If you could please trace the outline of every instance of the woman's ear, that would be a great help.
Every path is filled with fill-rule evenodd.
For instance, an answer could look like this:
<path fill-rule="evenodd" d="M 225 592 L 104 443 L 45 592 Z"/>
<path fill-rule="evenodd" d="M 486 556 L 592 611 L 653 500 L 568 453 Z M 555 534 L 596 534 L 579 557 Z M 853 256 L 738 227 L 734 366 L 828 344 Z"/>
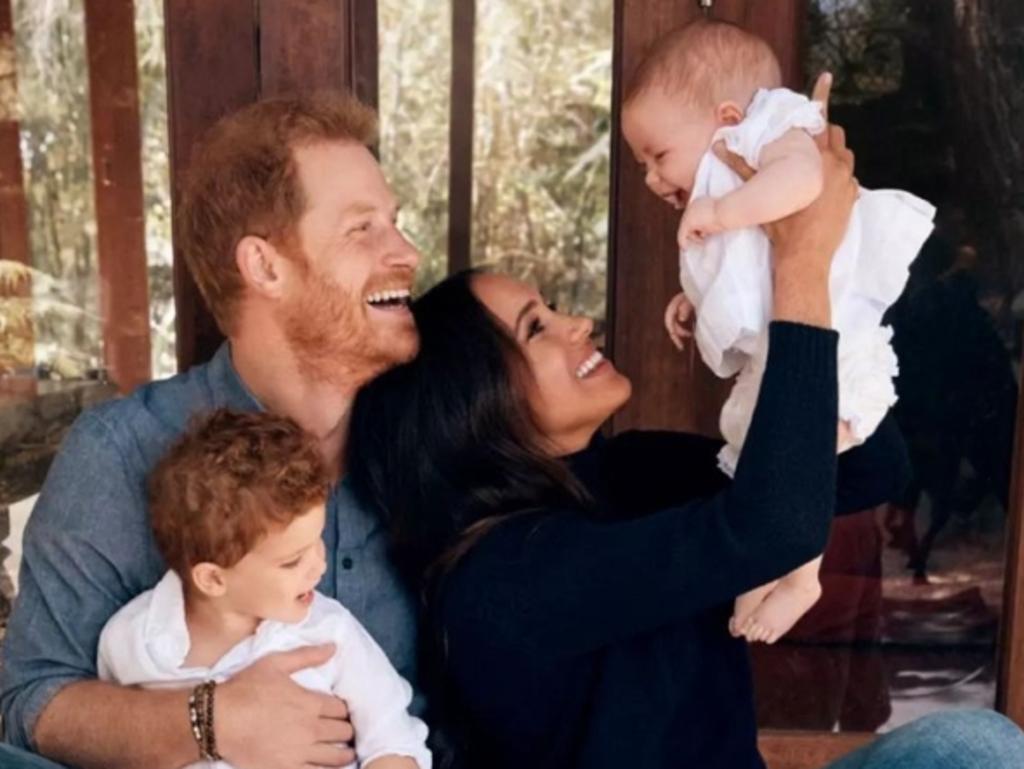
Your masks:
<path fill-rule="evenodd" d="M 716 118 L 720 125 L 727 125 L 732 126 L 736 125 L 742 121 L 744 116 L 743 110 L 734 102 L 730 101 L 726 101 L 719 104 L 716 109 Z"/>
<path fill-rule="evenodd" d="M 204 595 L 211 598 L 223 597 L 226 591 L 226 576 L 222 567 L 210 562 L 204 562 L 193 566 L 190 573 L 193 585 Z"/>
<path fill-rule="evenodd" d="M 256 292 L 265 296 L 277 298 L 281 292 L 282 256 L 273 245 L 263 238 L 247 234 L 237 243 L 235 250 L 235 258 L 238 269 L 246 285 Z"/>

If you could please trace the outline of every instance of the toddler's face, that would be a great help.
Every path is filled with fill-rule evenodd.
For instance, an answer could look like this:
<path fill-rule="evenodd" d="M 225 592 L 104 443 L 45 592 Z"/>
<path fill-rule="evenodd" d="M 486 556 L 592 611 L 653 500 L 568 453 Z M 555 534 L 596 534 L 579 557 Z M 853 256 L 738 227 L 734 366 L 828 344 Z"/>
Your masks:
<path fill-rule="evenodd" d="M 271 530 L 263 539 L 234 566 L 225 570 L 227 588 L 226 595 L 232 610 L 243 615 L 289 623 L 299 622 L 305 617 L 313 599 L 313 592 L 326 568 L 325 555 L 322 533 L 325 521 L 325 507 L 320 503 L 284 527 Z"/>
<path fill-rule="evenodd" d="M 682 104 L 655 85 L 630 103 L 621 116 L 624 137 L 638 161 L 646 170 L 645 182 L 650 190 L 677 209 L 684 208 L 692 190 L 698 166 L 703 155 L 708 149 L 713 135 L 718 126 L 713 108 L 702 109 Z"/>

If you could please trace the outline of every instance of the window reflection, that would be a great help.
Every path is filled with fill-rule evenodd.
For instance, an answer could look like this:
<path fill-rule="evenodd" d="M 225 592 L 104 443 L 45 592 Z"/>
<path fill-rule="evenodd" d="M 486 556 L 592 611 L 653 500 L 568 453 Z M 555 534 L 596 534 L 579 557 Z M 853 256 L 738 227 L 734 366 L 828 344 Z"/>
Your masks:
<path fill-rule="evenodd" d="M 806 30 L 805 70 L 809 78 L 825 68 L 836 74 L 831 119 L 843 125 L 857 157 L 857 177 L 868 188 L 898 187 L 937 204 L 936 230 L 913 266 L 907 288 L 888 316 L 900 365 L 895 414 L 907 440 L 916 480 L 897 503 L 836 520 L 823 568 L 824 598 L 781 645 L 754 649 L 759 721 L 763 727 L 853 731 L 885 731 L 938 708 L 995 705 L 997 629 L 1002 609 L 1006 523 L 1021 350 L 1020 323 L 1024 310 L 1024 157 L 1018 145 L 1024 126 L 1009 107 L 1024 95 L 1019 70 L 1024 64 L 1024 29 L 1007 4 L 990 4 L 983 15 L 976 4 L 913 0 L 811 0 Z"/>

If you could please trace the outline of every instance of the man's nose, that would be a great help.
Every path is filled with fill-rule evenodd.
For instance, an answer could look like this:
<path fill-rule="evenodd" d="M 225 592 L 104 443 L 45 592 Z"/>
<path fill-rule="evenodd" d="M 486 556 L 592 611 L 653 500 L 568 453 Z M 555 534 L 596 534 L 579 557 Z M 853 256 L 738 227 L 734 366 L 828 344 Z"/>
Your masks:
<path fill-rule="evenodd" d="M 404 267 L 410 270 L 415 270 L 419 263 L 421 256 L 418 250 L 400 230 L 396 227 L 392 236 L 393 242 L 390 246 L 386 258 L 387 265 L 391 267 Z"/>

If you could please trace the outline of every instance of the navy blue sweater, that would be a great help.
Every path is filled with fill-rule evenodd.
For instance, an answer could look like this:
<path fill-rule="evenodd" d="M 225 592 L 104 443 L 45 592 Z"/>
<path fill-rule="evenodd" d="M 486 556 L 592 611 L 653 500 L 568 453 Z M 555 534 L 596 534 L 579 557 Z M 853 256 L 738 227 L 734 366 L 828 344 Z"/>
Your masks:
<path fill-rule="evenodd" d="M 773 323 L 770 330 L 770 353 L 758 403 L 734 481 L 717 471 L 718 441 L 688 434 L 635 432 L 598 442 L 569 462 L 598 502 L 598 513 L 551 509 L 512 518 L 486 535 L 443 580 L 431 617 L 444 636 L 444 666 L 471 749 L 468 765 L 487 769 L 616 768 L 763 769 L 757 749 L 750 669 L 745 643 L 727 634 L 733 597 L 791 571 L 823 552 L 834 512 L 864 509 L 888 499 L 905 482 L 907 467 L 903 444 L 889 417 L 868 442 L 840 457 L 837 492 L 836 426 L 837 422 L 836 333 L 792 323 Z"/>

